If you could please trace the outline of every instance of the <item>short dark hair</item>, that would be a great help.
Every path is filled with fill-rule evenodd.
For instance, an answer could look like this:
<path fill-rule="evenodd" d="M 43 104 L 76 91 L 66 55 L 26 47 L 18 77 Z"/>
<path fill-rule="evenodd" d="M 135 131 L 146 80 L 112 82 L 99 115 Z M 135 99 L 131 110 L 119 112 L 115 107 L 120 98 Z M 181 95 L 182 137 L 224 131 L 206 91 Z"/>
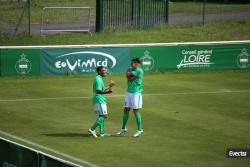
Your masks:
<path fill-rule="evenodd" d="M 100 70 L 104 68 L 104 66 L 98 66 L 96 69 L 96 71 L 99 75 Z"/>
<path fill-rule="evenodd" d="M 133 61 L 131 62 L 136 62 L 140 64 L 141 62 L 139 58 L 135 58 L 131 60 Z"/>

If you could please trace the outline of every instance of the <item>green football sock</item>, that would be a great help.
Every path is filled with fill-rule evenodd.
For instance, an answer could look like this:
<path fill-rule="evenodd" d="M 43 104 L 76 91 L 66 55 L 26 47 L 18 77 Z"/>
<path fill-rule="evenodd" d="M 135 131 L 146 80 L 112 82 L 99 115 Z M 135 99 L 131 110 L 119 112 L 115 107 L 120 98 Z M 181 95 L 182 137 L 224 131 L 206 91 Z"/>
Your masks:
<path fill-rule="evenodd" d="M 91 128 L 91 130 L 95 130 L 97 126 L 101 126 L 104 119 L 104 118 L 100 116 L 100 117 L 97 118 L 94 124 Z"/>
<path fill-rule="evenodd" d="M 104 134 L 104 124 L 105 120 L 103 116 L 102 119 L 103 117 L 102 123 L 100 127 L 100 134 Z"/>
<path fill-rule="evenodd" d="M 125 111 L 123 115 L 123 120 L 122 129 L 125 129 L 126 127 L 127 122 L 129 118 L 129 112 Z"/>
<path fill-rule="evenodd" d="M 142 121 L 141 114 L 138 110 L 135 114 L 136 121 L 138 129 L 136 130 L 142 130 Z"/>

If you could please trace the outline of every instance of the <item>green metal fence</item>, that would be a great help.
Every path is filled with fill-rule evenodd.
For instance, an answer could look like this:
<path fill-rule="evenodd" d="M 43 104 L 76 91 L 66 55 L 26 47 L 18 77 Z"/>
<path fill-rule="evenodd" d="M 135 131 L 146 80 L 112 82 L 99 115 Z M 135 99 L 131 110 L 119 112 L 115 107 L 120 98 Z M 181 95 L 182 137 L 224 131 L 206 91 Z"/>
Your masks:
<path fill-rule="evenodd" d="M 52 0 L 0 0 L 0 34 L 11 36 L 27 34 L 40 35 L 40 25 L 42 9 L 47 6 L 54 7 L 92 7 L 90 21 L 91 32 L 95 29 L 99 31 L 110 28 L 112 29 L 121 28 L 140 28 L 167 23 L 171 25 L 196 24 L 225 21 L 230 20 L 250 20 L 250 0 Z M 64 12 L 65 19 L 63 24 L 57 25 L 60 28 L 64 28 L 70 26 L 78 26 L 81 24 L 75 24 L 75 15 L 78 20 L 83 20 L 89 14 L 84 15 L 75 13 L 74 15 L 66 12 Z M 54 14 L 50 14 L 48 21 L 55 20 L 61 15 Z"/>
<path fill-rule="evenodd" d="M 169 24 L 175 25 L 192 24 L 201 24 L 201 23 L 205 24 L 211 22 L 229 21 L 244 20 L 249 20 L 250 18 L 250 0 L 173 0 L 169 1 Z"/>
<path fill-rule="evenodd" d="M 101 31 L 107 28 L 116 28 L 120 27 L 127 28 L 140 28 L 157 25 L 169 22 L 168 21 L 168 0 L 97 0 L 96 7 L 97 13 L 96 18 L 97 22 L 96 29 L 97 31 Z"/>
<path fill-rule="evenodd" d="M 31 12 L 30 14 L 31 8 L 31 0 L 0 0 L 0 13 L 1 17 L 0 22 L 0 33 L 4 33 L 8 34 L 12 36 L 15 36 L 19 34 L 23 34 L 24 33 L 30 35 L 31 31 Z"/>

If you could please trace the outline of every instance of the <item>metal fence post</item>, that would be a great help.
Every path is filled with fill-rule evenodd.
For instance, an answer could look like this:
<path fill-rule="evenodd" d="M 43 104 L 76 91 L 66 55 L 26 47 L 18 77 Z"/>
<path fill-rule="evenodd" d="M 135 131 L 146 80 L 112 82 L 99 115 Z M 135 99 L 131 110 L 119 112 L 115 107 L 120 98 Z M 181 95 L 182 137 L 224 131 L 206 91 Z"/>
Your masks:
<path fill-rule="evenodd" d="M 169 24 L 169 6 L 170 0 L 96 0 L 96 32 L 104 31 L 106 27 L 114 27 L 116 28 L 125 26 L 127 27 L 136 28 L 140 29 L 146 26 L 159 25 L 163 23 Z"/>
<path fill-rule="evenodd" d="M 131 22 L 133 22 L 134 18 L 134 0 L 131 0 Z"/>
<path fill-rule="evenodd" d="M 103 31 L 103 24 L 104 20 L 103 9 L 104 5 L 103 7 L 103 0 L 96 0 L 96 32 L 100 32 Z"/>
<path fill-rule="evenodd" d="M 13 36 L 16 36 L 17 35 L 17 31 L 18 31 L 21 24 L 21 22 L 24 16 L 25 12 L 26 11 L 28 7 L 26 6 L 28 6 L 28 2 L 26 1 L 24 6 L 23 7 L 21 15 L 18 20 L 18 24 L 16 26 L 14 31 Z"/>
<path fill-rule="evenodd" d="M 140 8 L 142 8 L 141 4 L 142 4 L 141 0 L 138 0 L 138 23 L 137 23 L 139 28 L 141 29 L 141 15 L 142 17 L 141 13 L 142 9 Z"/>
<path fill-rule="evenodd" d="M 169 0 L 166 0 L 166 4 L 165 15 L 165 21 L 168 25 L 169 21 Z"/>
<path fill-rule="evenodd" d="M 206 0 L 204 0 L 203 7 L 203 25 L 205 25 L 205 21 L 206 9 Z"/>
<path fill-rule="evenodd" d="M 28 0 L 28 31 L 30 37 L 31 34 L 31 0 Z"/>

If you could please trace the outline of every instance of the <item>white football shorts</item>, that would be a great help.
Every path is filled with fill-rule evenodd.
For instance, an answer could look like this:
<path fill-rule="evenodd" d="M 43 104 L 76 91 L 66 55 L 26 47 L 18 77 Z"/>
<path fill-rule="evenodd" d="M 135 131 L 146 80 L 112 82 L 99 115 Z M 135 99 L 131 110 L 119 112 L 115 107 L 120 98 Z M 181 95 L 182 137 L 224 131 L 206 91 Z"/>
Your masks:
<path fill-rule="evenodd" d="M 142 108 L 142 94 L 140 93 L 131 93 L 127 92 L 125 98 L 125 102 L 124 107 L 129 108 L 135 109 L 139 109 Z"/>
<path fill-rule="evenodd" d="M 95 111 L 97 115 L 107 115 L 108 113 L 107 108 L 107 104 L 101 104 L 97 103 L 95 104 L 94 105 Z"/>

